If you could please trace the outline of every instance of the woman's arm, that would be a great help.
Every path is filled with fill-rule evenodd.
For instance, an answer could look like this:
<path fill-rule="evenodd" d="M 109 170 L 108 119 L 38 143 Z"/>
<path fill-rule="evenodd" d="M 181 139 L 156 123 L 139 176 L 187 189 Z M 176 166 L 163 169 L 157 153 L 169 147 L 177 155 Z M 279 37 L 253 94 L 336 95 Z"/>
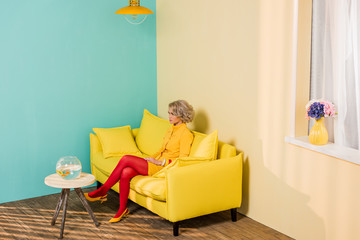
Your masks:
<path fill-rule="evenodd" d="M 189 156 L 191 147 L 193 140 L 194 136 L 193 135 L 190 131 L 185 131 L 183 135 L 180 140 L 180 150 L 179 157 L 185 157 Z"/>
<path fill-rule="evenodd" d="M 159 166 L 163 164 L 163 161 L 159 161 L 152 157 L 143 158 L 145 159 L 145 160 Z"/>

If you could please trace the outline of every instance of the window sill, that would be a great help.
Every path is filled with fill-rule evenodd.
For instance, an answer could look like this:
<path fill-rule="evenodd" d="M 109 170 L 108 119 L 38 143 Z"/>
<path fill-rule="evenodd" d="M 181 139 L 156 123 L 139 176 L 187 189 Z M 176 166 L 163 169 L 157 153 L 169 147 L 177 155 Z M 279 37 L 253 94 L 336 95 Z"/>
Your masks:
<path fill-rule="evenodd" d="M 292 137 L 286 136 L 284 140 L 288 143 L 308 149 L 317 152 L 330 156 L 344 160 L 352 163 L 360 165 L 360 151 L 355 149 L 345 147 L 332 143 L 329 142 L 328 144 L 319 146 L 317 145 L 313 145 L 309 143 L 308 136 L 296 137 Z"/>

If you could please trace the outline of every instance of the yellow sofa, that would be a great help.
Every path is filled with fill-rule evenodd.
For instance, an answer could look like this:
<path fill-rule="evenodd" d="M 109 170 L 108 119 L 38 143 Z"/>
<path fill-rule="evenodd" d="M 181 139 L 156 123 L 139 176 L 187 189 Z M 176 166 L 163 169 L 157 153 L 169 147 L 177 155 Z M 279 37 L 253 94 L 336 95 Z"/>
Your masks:
<path fill-rule="evenodd" d="M 163 170 L 152 176 L 136 176 L 131 181 L 129 199 L 173 223 L 173 233 L 176 237 L 179 233 L 179 221 L 226 210 L 231 210 L 232 221 L 236 221 L 236 208 L 240 207 L 242 198 L 242 152 L 237 156 L 235 147 L 217 140 L 217 132 L 207 135 L 193 131 L 194 135 L 194 140 L 189 157 L 176 160 Z M 143 119 L 140 128 L 130 130 L 130 135 L 134 140 L 129 140 L 129 136 L 123 137 L 124 133 L 129 131 L 129 127 L 109 129 L 103 129 L 106 134 L 97 129 L 93 129 L 97 134 L 90 133 L 91 157 L 91 170 L 97 181 L 99 186 L 106 181 L 112 171 L 115 167 L 122 155 L 129 154 L 145 157 L 151 154 L 142 151 L 154 151 L 162 141 L 162 137 L 169 125 L 168 121 L 157 117 L 145 110 Z M 116 141 L 124 143 L 114 146 L 121 149 L 109 151 L 109 144 Z M 122 139 L 116 140 L 116 134 L 111 132 L 121 131 Z M 112 189 L 119 193 L 119 185 L 115 184 Z M 136 144 L 129 146 L 123 141 L 132 141 Z M 143 138 L 146 134 L 152 139 Z M 204 151 L 204 144 L 208 147 Z M 127 152 L 126 147 L 132 149 Z M 106 135 L 110 132 L 110 136 Z M 106 149 L 106 154 L 103 149 Z"/>

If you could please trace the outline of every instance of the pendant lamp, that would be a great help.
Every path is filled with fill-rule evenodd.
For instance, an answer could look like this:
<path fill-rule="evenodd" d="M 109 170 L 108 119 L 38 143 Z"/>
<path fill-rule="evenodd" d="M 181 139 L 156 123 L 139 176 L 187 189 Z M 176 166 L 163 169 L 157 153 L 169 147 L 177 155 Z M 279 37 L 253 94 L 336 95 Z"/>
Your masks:
<path fill-rule="evenodd" d="M 134 24 L 140 24 L 145 21 L 146 17 L 147 19 L 147 14 L 151 14 L 154 12 L 153 11 L 145 7 L 140 6 L 140 0 L 129 0 L 129 6 L 121 8 L 114 13 L 119 14 L 123 14 L 125 18 L 129 23 Z"/>

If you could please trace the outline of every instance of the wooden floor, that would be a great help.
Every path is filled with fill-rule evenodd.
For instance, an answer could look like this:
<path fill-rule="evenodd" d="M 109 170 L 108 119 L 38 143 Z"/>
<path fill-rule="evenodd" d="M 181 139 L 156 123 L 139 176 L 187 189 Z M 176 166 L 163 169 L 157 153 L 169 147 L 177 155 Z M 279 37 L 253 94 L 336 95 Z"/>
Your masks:
<path fill-rule="evenodd" d="M 101 204 L 98 202 L 90 203 L 97 219 L 101 225 L 96 227 L 88 214 L 83 207 L 75 192 L 71 191 L 69 201 L 64 233 L 64 239 L 172 239 L 176 240 L 189 239 L 262 239 L 270 240 L 273 239 L 292 239 L 253 220 L 242 215 L 238 214 L 238 222 L 232 222 L 230 211 L 221 212 L 183 221 L 180 224 L 180 235 L 175 238 L 172 234 L 172 223 L 171 223 L 130 201 L 129 200 L 128 206 L 130 213 L 129 217 L 117 223 L 109 224 L 108 220 L 116 214 L 118 207 L 118 197 L 117 193 L 110 191 L 108 197 L 108 201 Z M 60 194 L 55 194 L 46 196 L 18 201 L 0 204 L 0 239 L 56 239 L 59 237 L 62 213 L 61 211 L 55 225 L 51 227 L 50 223 Z M 90 192 L 93 188 L 87 188 L 83 192 Z"/>

